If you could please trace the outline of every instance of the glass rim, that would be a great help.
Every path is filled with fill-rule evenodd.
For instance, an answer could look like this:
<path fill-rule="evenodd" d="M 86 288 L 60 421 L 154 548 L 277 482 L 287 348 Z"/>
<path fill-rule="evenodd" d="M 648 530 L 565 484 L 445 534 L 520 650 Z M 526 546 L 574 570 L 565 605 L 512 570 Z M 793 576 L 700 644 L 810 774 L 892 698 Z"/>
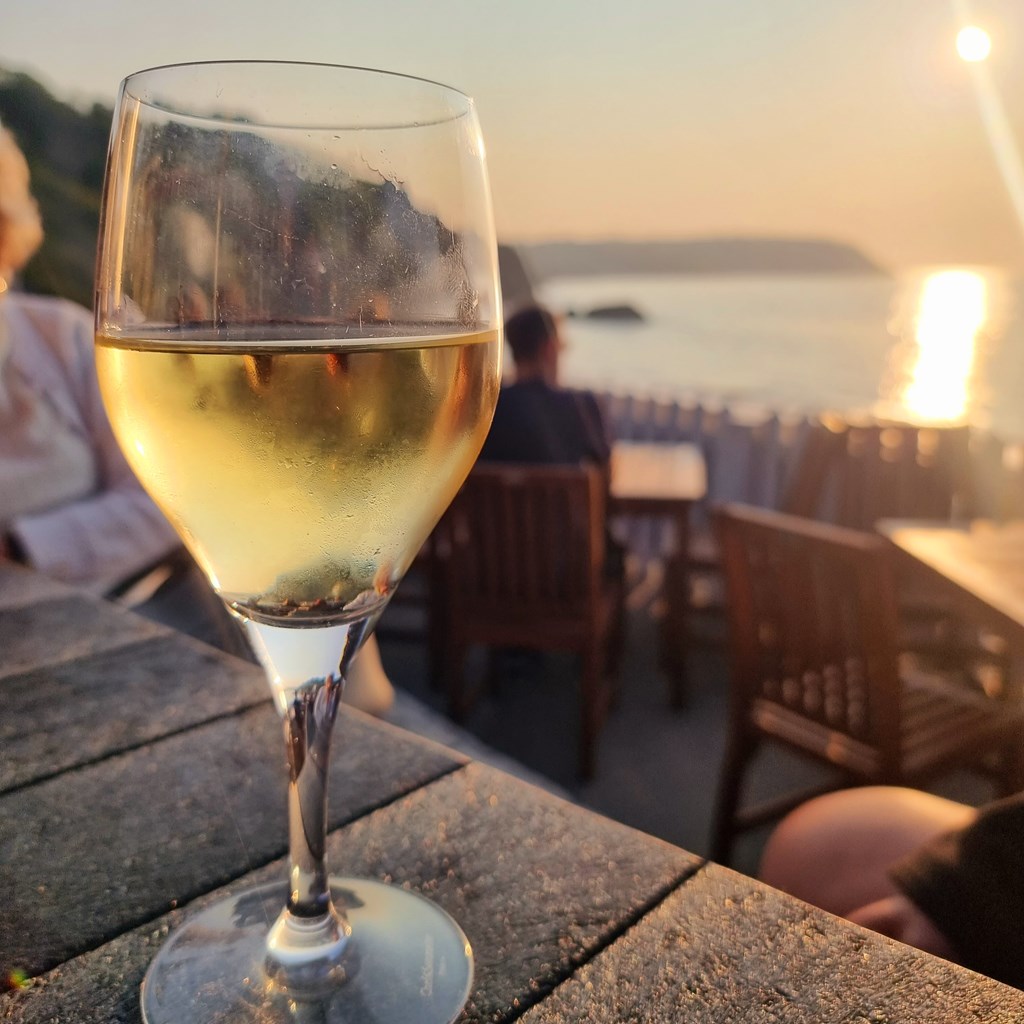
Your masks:
<path fill-rule="evenodd" d="M 313 130 L 379 130 L 419 128 L 454 122 L 474 112 L 476 103 L 468 93 L 438 80 L 404 72 L 366 66 L 280 59 L 239 58 L 235 59 L 172 62 L 140 69 L 124 77 L 119 86 L 119 101 L 127 97 L 143 106 L 183 118 L 224 126 Z M 279 123 L 274 119 L 244 118 L 240 115 L 203 113 L 183 108 L 184 104 L 176 105 L 157 101 L 132 88 L 133 84 L 149 78 L 157 79 L 162 73 L 194 69 L 219 68 L 303 69 L 347 72 L 370 76 L 379 76 L 411 84 L 427 85 L 460 101 L 462 109 L 455 110 L 448 116 L 423 119 L 397 119 L 380 123 L 371 122 L 355 125 L 338 122 L 312 123 Z"/>

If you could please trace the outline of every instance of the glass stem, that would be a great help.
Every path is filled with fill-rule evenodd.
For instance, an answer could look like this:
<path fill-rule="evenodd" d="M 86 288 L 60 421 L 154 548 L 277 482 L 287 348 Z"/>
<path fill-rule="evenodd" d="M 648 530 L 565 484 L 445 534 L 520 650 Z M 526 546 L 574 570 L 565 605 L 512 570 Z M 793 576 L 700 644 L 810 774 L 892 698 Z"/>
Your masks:
<path fill-rule="evenodd" d="M 325 859 L 327 812 L 327 781 L 332 730 L 342 691 L 342 678 L 333 676 L 314 681 L 294 691 L 284 712 L 284 728 L 289 769 L 288 801 L 290 874 L 287 904 L 269 932 L 264 967 L 269 980 L 296 998 L 315 997 L 333 989 L 345 979 L 343 956 L 351 930 L 344 915 L 332 903 Z"/>
<path fill-rule="evenodd" d="M 264 967 L 268 979 L 295 998 L 314 998 L 342 984 L 348 972 L 343 957 L 351 929 L 344 915 L 332 902 L 325 857 L 327 818 L 327 786 L 332 733 L 342 693 L 344 673 L 387 602 L 382 601 L 372 614 L 318 628 L 305 629 L 264 619 L 243 618 L 243 624 L 254 650 L 266 670 L 283 723 L 289 770 L 288 798 L 290 867 L 287 903 L 268 934 Z"/>
<path fill-rule="evenodd" d="M 284 727 L 289 769 L 288 803 L 289 825 L 290 882 L 287 909 L 296 916 L 307 919 L 323 917 L 329 911 L 330 895 L 325 860 L 327 797 L 327 780 L 332 732 L 342 689 L 341 679 L 329 679 L 295 693 L 284 717 Z"/>

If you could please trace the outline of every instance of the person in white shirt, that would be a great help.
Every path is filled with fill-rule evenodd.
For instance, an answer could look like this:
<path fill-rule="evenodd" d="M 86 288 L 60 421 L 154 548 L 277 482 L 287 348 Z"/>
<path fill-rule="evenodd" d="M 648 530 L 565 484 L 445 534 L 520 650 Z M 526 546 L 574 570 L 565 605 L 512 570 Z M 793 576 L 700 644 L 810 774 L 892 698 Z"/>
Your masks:
<path fill-rule="evenodd" d="M 13 280 L 43 240 L 37 205 L 30 193 L 28 167 L 10 132 L 0 127 L 0 538 L 0 554 L 19 559 L 47 575 L 103 593 L 177 549 L 181 541 L 138 483 L 117 446 L 102 406 L 93 361 L 93 326 L 90 312 L 66 300 L 14 292 Z"/>

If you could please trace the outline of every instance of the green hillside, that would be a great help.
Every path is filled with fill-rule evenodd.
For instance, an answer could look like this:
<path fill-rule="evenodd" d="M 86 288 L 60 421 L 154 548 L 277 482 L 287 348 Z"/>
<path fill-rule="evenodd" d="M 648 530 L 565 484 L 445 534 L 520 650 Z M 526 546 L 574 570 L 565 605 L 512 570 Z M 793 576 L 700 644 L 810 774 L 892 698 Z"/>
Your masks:
<path fill-rule="evenodd" d="M 97 103 L 85 112 L 54 98 L 43 86 L 26 74 L 0 71 L 0 121 L 13 132 L 30 165 L 33 189 L 42 213 L 46 235 L 43 246 L 22 274 L 26 290 L 68 297 L 89 307 L 93 299 L 93 277 L 100 196 L 112 110 Z"/>

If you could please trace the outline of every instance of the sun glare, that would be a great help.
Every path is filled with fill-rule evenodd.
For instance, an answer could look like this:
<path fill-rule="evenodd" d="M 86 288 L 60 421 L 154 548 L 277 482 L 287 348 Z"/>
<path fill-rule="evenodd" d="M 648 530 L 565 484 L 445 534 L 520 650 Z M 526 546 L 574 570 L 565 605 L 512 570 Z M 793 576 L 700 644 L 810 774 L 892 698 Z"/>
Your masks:
<path fill-rule="evenodd" d="M 959 23 L 964 26 L 957 36 L 957 48 L 968 67 L 983 124 L 1020 227 L 1024 231 L 1024 168 L 1015 133 L 1007 114 L 987 60 L 991 47 L 990 37 L 985 31 L 971 23 L 970 7 L 967 0 L 952 0 L 953 13 Z"/>
<path fill-rule="evenodd" d="M 957 34 L 956 45 L 958 55 L 965 61 L 973 63 L 983 61 L 988 57 L 991 51 L 991 39 L 986 31 L 977 26 L 966 26 Z"/>

